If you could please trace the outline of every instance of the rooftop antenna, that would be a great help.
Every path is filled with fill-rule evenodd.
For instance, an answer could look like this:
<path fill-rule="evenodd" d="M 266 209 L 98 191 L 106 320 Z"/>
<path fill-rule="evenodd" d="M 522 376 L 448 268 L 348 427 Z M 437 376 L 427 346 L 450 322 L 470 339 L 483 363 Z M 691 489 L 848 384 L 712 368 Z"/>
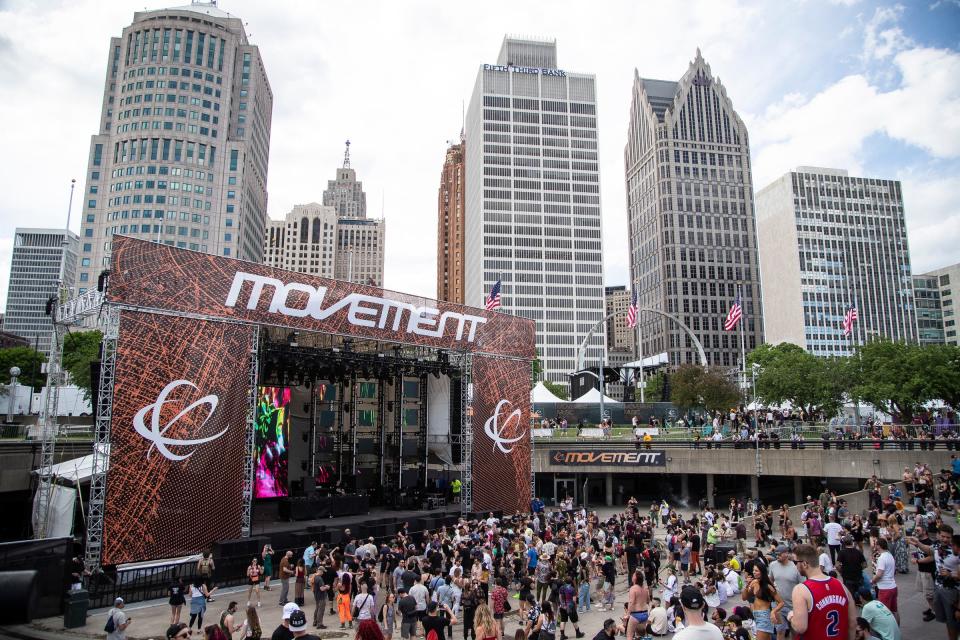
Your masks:
<path fill-rule="evenodd" d="M 350 158 L 349 154 L 350 150 L 350 143 L 348 139 L 345 144 L 346 144 L 344 155 L 343 168 L 350 168 Z"/>

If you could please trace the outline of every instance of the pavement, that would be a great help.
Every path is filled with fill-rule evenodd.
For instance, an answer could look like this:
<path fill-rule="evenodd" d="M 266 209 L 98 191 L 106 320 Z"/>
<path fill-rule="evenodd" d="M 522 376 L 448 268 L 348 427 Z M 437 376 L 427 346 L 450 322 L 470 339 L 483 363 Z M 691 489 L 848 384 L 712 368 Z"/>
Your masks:
<path fill-rule="evenodd" d="M 63 626 L 63 618 L 48 618 L 35 621 L 28 625 L 0 627 L 0 639 L 81 640 L 105 637 L 106 609 L 91 611 L 84 627 L 66 630 Z M 934 622 L 923 622 L 921 612 L 927 608 L 921 594 L 916 587 L 916 570 L 911 566 L 911 573 L 897 576 L 902 634 L 904 638 L 919 639 L 946 637 L 945 625 Z M 162 640 L 170 623 L 170 609 L 165 599 L 130 604 L 124 609 L 134 622 L 127 629 L 128 640 Z M 594 604 L 589 612 L 580 613 L 580 627 L 588 640 L 601 630 L 603 622 L 608 617 L 619 618 L 623 612 L 627 588 L 625 576 L 619 576 L 613 612 L 602 611 Z M 221 612 L 230 600 L 236 600 L 242 609 L 246 602 L 246 586 L 227 588 L 215 592 L 215 602 L 209 603 L 204 624 L 217 623 Z M 266 639 L 281 621 L 282 608 L 277 604 L 278 588 L 262 593 L 263 605 L 260 610 L 261 625 Z M 328 608 L 326 619 L 328 630 L 309 630 L 324 639 L 353 638 L 354 630 L 340 630 L 335 615 L 330 615 Z M 505 637 L 509 639 L 522 624 L 517 615 L 518 599 L 510 599 L 513 607 L 505 622 Z M 728 613 L 743 601 L 733 597 L 723 604 Z M 308 621 L 312 619 L 313 603 L 312 595 L 307 594 Z M 459 624 L 454 627 L 454 640 L 462 638 L 463 626 Z M 181 621 L 189 622 L 189 604 L 181 616 Z M 573 640 L 573 631 L 568 622 L 567 635 Z M 236 615 L 237 622 L 241 622 L 244 616 L 242 612 Z M 395 640 L 399 640 L 399 629 L 394 634 Z M 195 632 L 194 638 L 203 638 Z"/>

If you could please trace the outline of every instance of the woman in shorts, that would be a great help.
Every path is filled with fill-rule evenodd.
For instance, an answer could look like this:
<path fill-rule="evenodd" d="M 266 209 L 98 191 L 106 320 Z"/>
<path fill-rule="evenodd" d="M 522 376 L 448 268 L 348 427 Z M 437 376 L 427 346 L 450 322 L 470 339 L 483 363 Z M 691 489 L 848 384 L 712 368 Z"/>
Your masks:
<path fill-rule="evenodd" d="M 261 607 L 260 583 L 263 573 L 263 569 L 259 564 L 257 558 L 253 558 L 246 571 L 248 583 L 247 607 L 251 607 L 251 597 L 255 592 L 256 596 L 256 606 Z"/>

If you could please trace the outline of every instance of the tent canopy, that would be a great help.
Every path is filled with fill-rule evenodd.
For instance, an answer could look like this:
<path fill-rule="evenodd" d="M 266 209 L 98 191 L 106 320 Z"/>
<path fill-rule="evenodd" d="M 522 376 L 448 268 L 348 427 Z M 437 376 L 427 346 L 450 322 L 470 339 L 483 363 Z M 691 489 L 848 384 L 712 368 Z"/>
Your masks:
<path fill-rule="evenodd" d="M 586 404 L 590 403 L 599 404 L 601 400 L 601 395 L 598 389 L 592 388 L 579 398 L 573 401 L 575 403 L 581 403 Z M 604 404 L 620 404 L 620 402 L 605 395 L 604 394 L 603 399 Z"/>
<path fill-rule="evenodd" d="M 91 454 L 85 456 L 61 462 L 53 465 L 52 470 L 54 477 L 72 482 L 75 484 L 81 484 L 89 481 L 92 475 L 93 469 L 93 455 Z M 106 465 L 109 458 L 109 447 L 104 447 L 105 452 L 103 455 L 107 457 L 101 462 Z M 40 470 L 37 469 L 33 472 L 39 474 Z"/>
<path fill-rule="evenodd" d="M 553 394 L 542 381 L 537 383 L 531 392 L 531 402 L 534 404 L 561 403 L 568 402 Z"/>

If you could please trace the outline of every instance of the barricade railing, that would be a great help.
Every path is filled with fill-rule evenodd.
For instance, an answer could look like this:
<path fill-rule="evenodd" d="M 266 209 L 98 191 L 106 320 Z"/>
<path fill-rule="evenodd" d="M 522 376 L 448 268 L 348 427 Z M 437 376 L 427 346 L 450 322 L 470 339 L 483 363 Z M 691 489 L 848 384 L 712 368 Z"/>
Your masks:
<path fill-rule="evenodd" d="M 556 436 L 543 440 L 552 445 L 575 444 L 579 447 L 597 446 L 607 449 L 667 449 L 734 450 L 778 450 L 782 449 L 801 450 L 810 449 L 872 451 L 876 452 L 929 451 L 960 451 L 960 439 L 887 439 L 883 440 L 863 439 L 806 439 L 801 441 L 786 439 L 768 439 L 759 441 L 726 439 L 721 440 L 703 439 L 671 439 L 655 437 L 649 442 L 620 438 L 583 438 Z"/>

